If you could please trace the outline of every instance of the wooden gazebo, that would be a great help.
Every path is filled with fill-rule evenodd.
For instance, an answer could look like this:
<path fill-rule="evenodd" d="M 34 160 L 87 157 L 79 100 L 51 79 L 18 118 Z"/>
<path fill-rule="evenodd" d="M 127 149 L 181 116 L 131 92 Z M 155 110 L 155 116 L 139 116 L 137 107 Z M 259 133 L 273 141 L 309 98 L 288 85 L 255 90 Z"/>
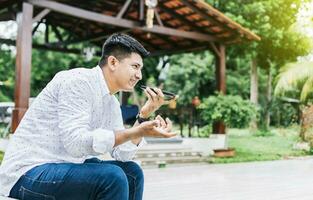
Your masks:
<path fill-rule="evenodd" d="M 75 1 L 67 0 L 29 0 L 25 1 L 15 0 L 0 0 L 0 21 L 16 20 L 18 24 L 18 32 L 16 41 L 0 38 L 0 42 L 17 46 L 16 66 L 15 107 L 13 114 L 12 130 L 14 131 L 27 109 L 30 95 L 31 53 L 32 47 L 42 49 L 72 53 L 81 53 L 80 49 L 71 48 L 72 44 L 88 41 L 100 47 L 110 34 L 117 32 L 123 32 L 131 35 L 137 39 L 154 55 L 161 55 L 196 51 L 208 49 L 212 51 L 216 58 L 216 68 L 217 90 L 225 94 L 226 89 L 225 80 L 225 46 L 245 41 L 261 40 L 258 36 L 227 17 L 220 12 L 201 0 L 158 0 L 156 6 L 149 8 L 154 10 L 153 27 L 149 27 L 145 24 L 147 7 L 144 0 L 101 0 L 87 1 L 79 0 Z M 32 43 L 32 36 L 36 31 L 41 23 L 46 25 L 44 43 Z M 214 126 L 214 133 L 224 133 L 224 123 L 219 123 Z M 53 31 L 59 41 L 49 42 L 49 31 Z"/>

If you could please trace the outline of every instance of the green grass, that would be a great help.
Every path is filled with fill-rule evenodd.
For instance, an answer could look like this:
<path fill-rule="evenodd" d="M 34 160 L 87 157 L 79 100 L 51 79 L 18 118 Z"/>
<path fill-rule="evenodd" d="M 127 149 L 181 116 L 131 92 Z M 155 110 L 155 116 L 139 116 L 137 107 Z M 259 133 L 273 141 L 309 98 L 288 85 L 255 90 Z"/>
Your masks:
<path fill-rule="evenodd" d="M 293 128 L 276 129 L 272 129 L 268 136 L 257 136 L 251 133 L 247 130 L 232 129 L 228 130 L 228 146 L 235 148 L 236 154 L 233 158 L 213 158 L 211 162 L 216 163 L 228 163 L 241 162 L 258 161 L 273 160 L 286 159 L 290 157 L 309 155 L 309 153 L 304 151 L 298 150 L 293 150 L 292 145 L 299 140 L 297 127 L 291 127 Z"/>
<path fill-rule="evenodd" d="M 2 160 L 3 159 L 4 153 L 0 151 L 0 164 Z"/>

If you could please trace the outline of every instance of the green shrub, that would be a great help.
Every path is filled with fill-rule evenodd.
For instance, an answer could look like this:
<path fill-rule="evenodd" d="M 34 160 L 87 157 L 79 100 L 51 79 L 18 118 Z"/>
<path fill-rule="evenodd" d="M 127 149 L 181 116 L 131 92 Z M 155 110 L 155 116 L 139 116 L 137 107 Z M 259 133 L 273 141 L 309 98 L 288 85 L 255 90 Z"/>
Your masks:
<path fill-rule="evenodd" d="M 239 96 L 227 95 L 223 95 L 219 94 L 216 96 L 211 96 L 205 99 L 199 108 L 201 111 L 201 116 L 204 121 L 209 124 L 218 121 L 224 121 L 227 127 L 236 128 L 243 128 L 248 126 L 251 120 L 251 119 L 255 118 L 257 114 L 257 110 L 256 106 L 249 101 L 248 100 L 244 100 Z"/>
<path fill-rule="evenodd" d="M 199 137 L 203 137 L 208 138 L 209 136 L 212 132 L 212 126 L 210 125 L 206 125 L 204 126 L 200 128 L 199 127 L 199 131 L 198 135 Z"/>

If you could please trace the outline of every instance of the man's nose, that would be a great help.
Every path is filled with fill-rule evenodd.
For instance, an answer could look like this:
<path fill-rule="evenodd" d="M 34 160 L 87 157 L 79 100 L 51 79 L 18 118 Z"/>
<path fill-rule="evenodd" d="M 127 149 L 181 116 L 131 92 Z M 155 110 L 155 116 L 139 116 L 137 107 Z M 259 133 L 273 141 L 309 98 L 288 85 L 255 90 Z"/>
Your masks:
<path fill-rule="evenodd" d="M 136 73 L 136 78 L 140 80 L 142 79 L 142 74 L 141 70 Z"/>

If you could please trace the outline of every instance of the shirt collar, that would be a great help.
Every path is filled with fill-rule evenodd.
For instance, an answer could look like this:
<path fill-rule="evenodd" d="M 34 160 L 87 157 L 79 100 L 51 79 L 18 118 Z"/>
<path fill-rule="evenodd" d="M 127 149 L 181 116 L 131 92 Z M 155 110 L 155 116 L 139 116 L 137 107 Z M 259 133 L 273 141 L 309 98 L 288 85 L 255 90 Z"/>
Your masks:
<path fill-rule="evenodd" d="M 107 85 L 106 81 L 104 77 L 103 72 L 100 66 L 98 64 L 95 68 L 97 72 L 98 76 L 98 78 L 101 84 L 101 88 L 103 96 L 108 95 L 106 94 L 110 94 L 110 92 Z"/>

